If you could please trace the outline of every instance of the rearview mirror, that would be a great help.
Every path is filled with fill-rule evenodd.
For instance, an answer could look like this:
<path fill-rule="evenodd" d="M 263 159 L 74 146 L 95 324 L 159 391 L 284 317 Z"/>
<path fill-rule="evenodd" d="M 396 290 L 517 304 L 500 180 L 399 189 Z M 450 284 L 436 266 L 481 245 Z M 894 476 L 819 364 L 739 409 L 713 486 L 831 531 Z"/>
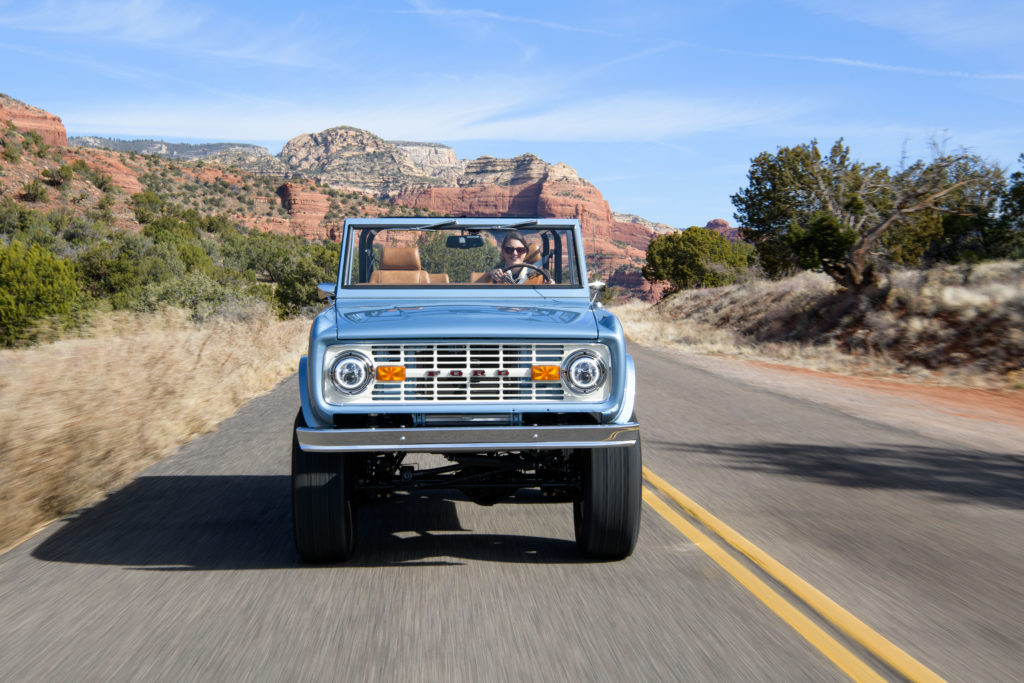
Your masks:
<path fill-rule="evenodd" d="M 446 247 L 452 249 L 459 249 L 480 248 L 484 246 L 484 240 L 482 236 L 478 234 L 470 234 L 468 235 L 451 235 L 446 238 Z"/>

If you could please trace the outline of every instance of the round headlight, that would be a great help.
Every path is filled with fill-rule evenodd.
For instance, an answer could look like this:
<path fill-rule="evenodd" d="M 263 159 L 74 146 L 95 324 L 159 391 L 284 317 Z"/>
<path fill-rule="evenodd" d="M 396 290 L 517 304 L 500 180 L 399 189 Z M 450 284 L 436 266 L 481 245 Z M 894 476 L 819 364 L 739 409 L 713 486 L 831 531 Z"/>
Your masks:
<path fill-rule="evenodd" d="M 373 376 L 371 360 L 361 354 L 352 352 L 341 354 L 333 363 L 330 374 L 333 383 L 338 390 L 347 394 L 357 394 L 364 390 L 370 382 Z"/>
<path fill-rule="evenodd" d="M 564 377 L 567 385 L 573 392 L 586 394 L 591 393 L 599 388 L 604 382 L 606 375 L 606 368 L 604 363 L 597 355 L 587 351 L 580 351 L 570 356 L 565 363 Z"/>

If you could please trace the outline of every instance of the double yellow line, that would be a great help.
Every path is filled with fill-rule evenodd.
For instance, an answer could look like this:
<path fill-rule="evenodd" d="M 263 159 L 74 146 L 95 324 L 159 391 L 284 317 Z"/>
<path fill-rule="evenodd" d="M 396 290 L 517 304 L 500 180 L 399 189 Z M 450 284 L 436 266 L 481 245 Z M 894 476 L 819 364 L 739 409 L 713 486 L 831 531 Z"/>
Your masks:
<path fill-rule="evenodd" d="M 894 670 L 911 681 L 939 682 L 943 679 L 872 629 L 668 483 L 644 466 L 643 473 L 647 482 L 675 503 L 686 513 L 745 556 L 810 608 Z M 690 522 L 645 486 L 642 499 L 809 642 L 855 681 L 885 681 L 878 673 L 809 618 L 745 566 L 731 554 Z"/>

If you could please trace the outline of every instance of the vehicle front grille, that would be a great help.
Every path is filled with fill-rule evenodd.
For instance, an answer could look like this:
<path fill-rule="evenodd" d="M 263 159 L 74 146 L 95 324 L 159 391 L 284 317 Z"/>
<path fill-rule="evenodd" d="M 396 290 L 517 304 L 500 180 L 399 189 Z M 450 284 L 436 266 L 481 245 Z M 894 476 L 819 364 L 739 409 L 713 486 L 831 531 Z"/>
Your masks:
<path fill-rule="evenodd" d="M 511 344 L 487 343 L 429 344 L 373 344 L 371 352 L 375 365 L 400 365 L 406 368 L 405 382 L 376 382 L 372 391 L 372 400 L 376 402 L 451 401 L 555 401 L 564 399 L 562 382 L 539 382 L 530 380 L 531 365 L 560 365 L 564 356 L 564 346 L 560 344 Z"/>

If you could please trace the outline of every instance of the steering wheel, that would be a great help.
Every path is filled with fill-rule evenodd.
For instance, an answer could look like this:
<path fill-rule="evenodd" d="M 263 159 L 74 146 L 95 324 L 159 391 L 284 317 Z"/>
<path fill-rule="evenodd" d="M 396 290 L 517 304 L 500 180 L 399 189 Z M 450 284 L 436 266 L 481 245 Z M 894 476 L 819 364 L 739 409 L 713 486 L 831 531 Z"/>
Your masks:
<path fill-rule="evenodd" d="M 505 268 L 504 282 L 507 284 L 518 284 L 510 276 L 509 271 L 516 268 L 528 268 L 537 271 L 544 277 L 546 281 L 553 281 L 553 279 L 548 271 L 541 267 L 532 264 L 524 263 L 519 264 L 515 264 L 506 269 Z"/>

